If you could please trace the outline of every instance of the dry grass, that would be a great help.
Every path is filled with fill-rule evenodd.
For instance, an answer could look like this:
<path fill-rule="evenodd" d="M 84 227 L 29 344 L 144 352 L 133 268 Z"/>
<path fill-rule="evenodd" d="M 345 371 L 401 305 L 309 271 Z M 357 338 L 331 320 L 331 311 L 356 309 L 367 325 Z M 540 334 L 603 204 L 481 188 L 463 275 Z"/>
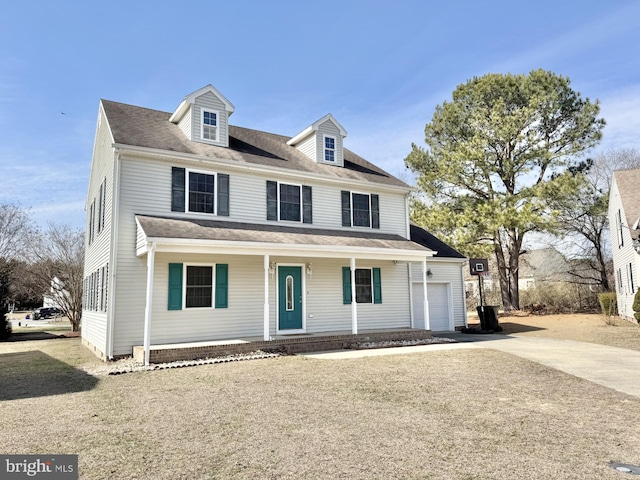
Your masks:
<path fill-rule="evenodd" d="M 72 367 L 95 362 L 76 339 L 0 344 L 0 392 L 20 391 L 15 375 L 23 374 L 21 383 L 36 394 L 1 402 L 0 435 L 3 453 L 78 453 L 81 479 L 134 479 L 325 478 L 518 479 L 620 479 L 620 474 L 606 466 L 611 461 L 640 464 L 640 400 L 503 353 L 483 349 L 443 351 L 334 361 L 292 357 L 103 377 L 92 384 Z M 45 376 L 39 373 L 37 358 L 15 367 L 12 382 L 5 376 L 17 353 L 35 350 L 52 358 Z M 56 379 L 64 379 L 73 393 L 46 396 L 47 384 L 55 394 Z"/>
<path fill-rule="evenodd" d="M 526 336 L 535 336 L 564 339 L 594 343 L 631 349 L 640 351 L 640 326 L 636 323 L 615 318 L 611 325 L 606 316 L 599 314 L 551 314 L 549 315 L 514 315 L 510 316 L 500 315 L 499 322 L 503 329 L 503 334 L 514 334 Z M 469 316 L 470 326 L 473 321 Z"/>

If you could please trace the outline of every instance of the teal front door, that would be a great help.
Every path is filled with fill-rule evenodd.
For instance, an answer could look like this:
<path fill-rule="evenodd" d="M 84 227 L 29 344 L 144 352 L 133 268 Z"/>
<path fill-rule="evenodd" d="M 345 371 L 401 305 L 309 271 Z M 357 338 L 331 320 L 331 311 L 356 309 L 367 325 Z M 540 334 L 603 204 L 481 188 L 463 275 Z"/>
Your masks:
<path fill-rule="evenodd" d="M 278 292 L 279 330 L 299 330 L 303 328 L 302 275 L 302 267 L 298 266 L 278 266 Z"/>

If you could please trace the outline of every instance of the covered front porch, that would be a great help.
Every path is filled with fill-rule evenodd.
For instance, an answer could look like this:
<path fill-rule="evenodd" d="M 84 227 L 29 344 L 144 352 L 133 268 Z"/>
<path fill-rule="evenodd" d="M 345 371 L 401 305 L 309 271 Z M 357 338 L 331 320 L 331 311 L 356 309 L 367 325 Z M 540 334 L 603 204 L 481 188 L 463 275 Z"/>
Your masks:
<path fill-rule="evenodd" d="M 138 216 L 137 257 L 146 257 L 147 281 L 143 340 L 133 349 L 145 363 L 179 357 L 201 358 L 225 351 L 240 352 L 268 348 L 308 351 L 343 348 L 343 344 L 378 337 L 395 340 L 405 336 L 428 335 L 428 306 L 426 291 L 426 259 L 436 252 L 397 235 L 265 225 L 238 224 L 233 222 Z M 207 298 L 207 304 L 191 308 L 187 294 L 189 269 L 203 268 L 209 272 L 215 298 Z M 424 298 L 423 312 L 426 330 L 414 330 L 413 309 L 411 302 L 411 263 L 421 263 Z M 165 307 L 165 290 L 167 266 L 169 270 L 169 308 Z M 171 289 L 175 282 L 178 293 L 173 303 Z M 174 283 L 171 270 L 179 270 Z"/>
<path fill-rule="evenodd" d="M 267 340 L 258 337 L 201 342 L 194 342 L 158 345 L 150 345 L 147 353 L 144 345 L 135 346 L 133 350 L 134 360 L 140 363 L 150 364 L 219 357 L 229 355 L 243 354 L 259 350 L 264 351 L 283 351 L 289 354 L 308 352 L 336 350 L 352 348 L 359 343 L 370 342 L 400 341 L 428 339 L 432 337 L 429 330 L 407 328 L 409 329 L 366 330 L 356 334 L 346 331 L 341 331 L 292 335 L 280 335 Z"/>

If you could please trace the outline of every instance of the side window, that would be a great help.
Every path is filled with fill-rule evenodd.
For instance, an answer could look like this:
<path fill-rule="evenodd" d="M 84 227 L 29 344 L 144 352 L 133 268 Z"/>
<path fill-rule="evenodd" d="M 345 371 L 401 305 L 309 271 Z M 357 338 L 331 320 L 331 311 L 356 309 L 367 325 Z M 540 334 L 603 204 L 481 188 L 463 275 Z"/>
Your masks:
<path fill-rule="evenodd" d="M 336 141 L 335 137 L 324 135 L 324 161 L 329 162 L 335 162 Z"/>
<path fill-rule="evenodd" d="M 172 167 L 172 174 L 171 210 L 177 212 L 188 212 L 212 214 L 222 216 L 230 216 L 230 182 L 229 175 L 213 172 L 208 172 L 193 170 L 177 167 Z"/>
<path fill-rule="evenodd" d="M 168 291 L 168 310 L 178 310 L 194 308 L 228 308 L 228 264 L 202 265 L 193 265 L 178 263 L 170 263 L 169 268 Z"/>
<path fill-rule="evenodd" d="M 201 109 L 201 138 L 206 140 L 219 141 L 218 131 L 218 112 L 205 109 Z"/>
<path fill-rule="evenodd" d="M 299 222 L 306 223 L 312 223 L 312 190 L 311 186 L 290 184 L 273 181 L 267 181 L 266 186 L 267 202 L 267 220 Z"/>
<path fill-rule="evenodd" d="M 371 303 L 378 304 L 382 303 L 381 268 L 359 268 L 355 270 L 356 303 Z M 343 304 L 350 304 L 352 300 L 351 291 L 351 274 L 350 267 L 342 267 L 343 289 Z"/>
<path fill-rule="evenodd" d="M 346 191 L 341 191 L 342 217 L 342 226 L 350 226 L 380 229 L 379 210 L 379 196 L 376 194 L 370 194 Z"/>

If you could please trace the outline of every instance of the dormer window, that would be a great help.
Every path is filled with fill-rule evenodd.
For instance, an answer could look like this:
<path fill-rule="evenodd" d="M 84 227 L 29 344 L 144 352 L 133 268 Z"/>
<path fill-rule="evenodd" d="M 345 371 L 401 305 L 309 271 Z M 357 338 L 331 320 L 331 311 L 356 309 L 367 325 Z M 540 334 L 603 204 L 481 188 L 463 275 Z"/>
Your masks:
<path fill-rule="evenodd" d="M 201 122 L 202 130 L 202 139 L 216 141 L 218 141 L 218 112 L 202 109 L 202 118 Z"/>
<path fill-rule="evenodd" d="M 336 141 L 335 137 L 324 135 L 324 160 L 328 162 L 335 162 L 335 149 Z"/>

